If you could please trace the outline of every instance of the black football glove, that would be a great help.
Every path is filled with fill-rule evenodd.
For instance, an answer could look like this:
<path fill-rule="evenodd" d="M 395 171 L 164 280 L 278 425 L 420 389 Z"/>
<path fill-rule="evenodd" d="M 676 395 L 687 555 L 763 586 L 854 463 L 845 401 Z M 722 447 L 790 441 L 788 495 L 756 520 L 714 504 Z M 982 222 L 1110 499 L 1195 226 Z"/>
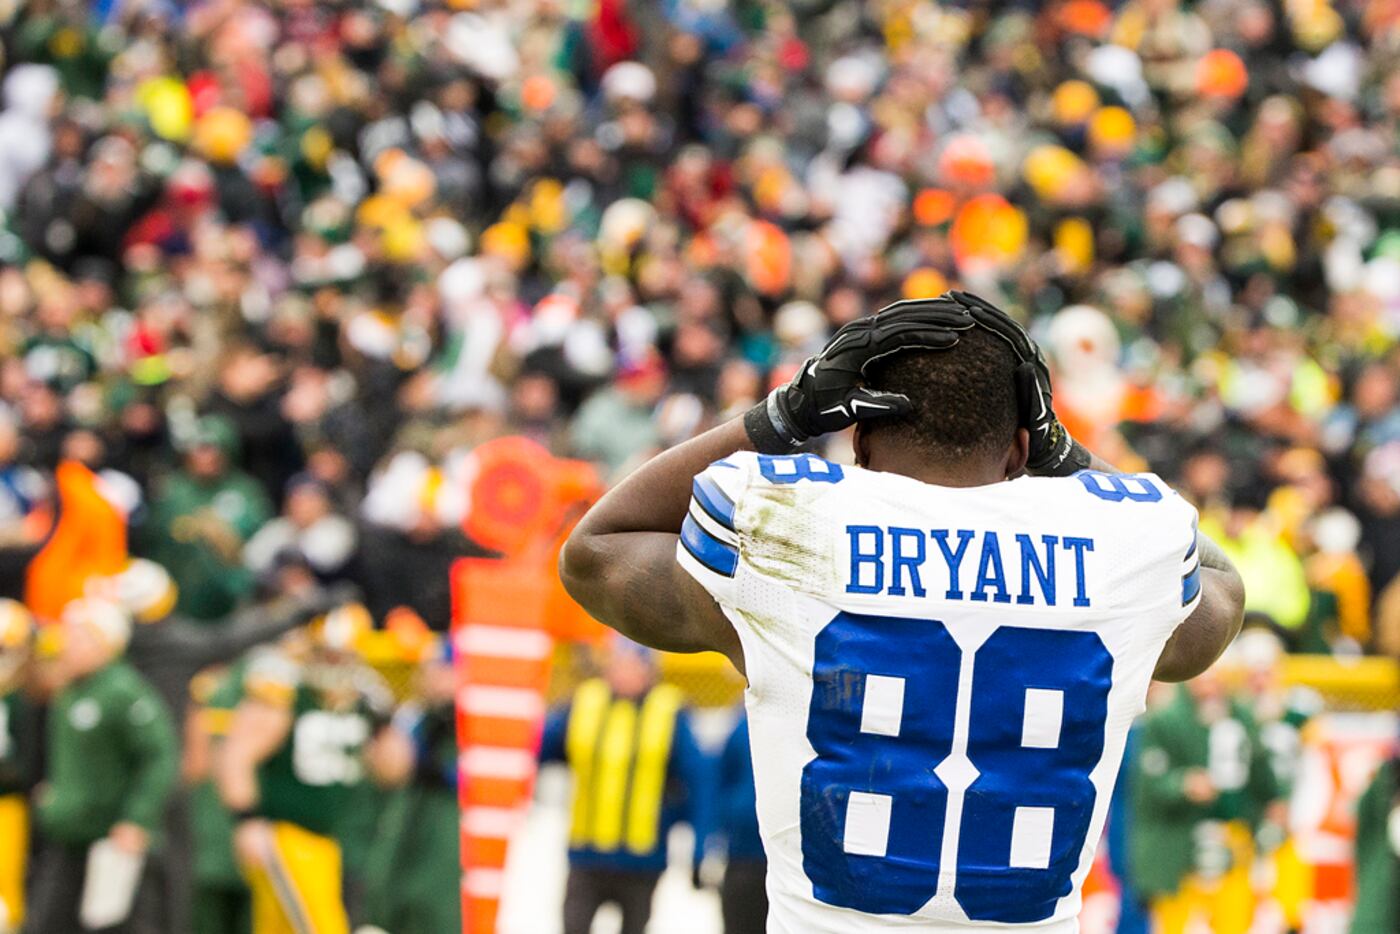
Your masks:
<path fill-rule="evenodd" d="M 959 333 L 976 325 L 968 309 L 945 298 L 894 303 L 873 316 L 852 321 L 841 328 L 819 353 L 808 359 L 789 383 L 777 389 L 745 415 L 745 428 L 757 451 L 772 454 L 791 452 L 813 437 L 843 429 L 861 420 L 902 415 L 913 407 L 906 395 L 880 391 L 862 385 L 865 374 L 873 362 L 896 353 L 913 350 L 946 350 L 957 344 Z"/>
<path fill-rule="evenodd" d="M 1045 476 L 1067 476 L 1090 466 L 1090 452 L 1071 437 L 1054 412 L 1050 376 L 1043 354 L 1025 328 L 1004 311 L 977 296 L 955 290 L 946 296 L 966 308 L 979 326 L 989 331 L 1007 343 L 1018 361 L 1013 377 L 1021 423 L 1028 430 L 1030 438 L 1027 469 L 1030 474 Z"/>

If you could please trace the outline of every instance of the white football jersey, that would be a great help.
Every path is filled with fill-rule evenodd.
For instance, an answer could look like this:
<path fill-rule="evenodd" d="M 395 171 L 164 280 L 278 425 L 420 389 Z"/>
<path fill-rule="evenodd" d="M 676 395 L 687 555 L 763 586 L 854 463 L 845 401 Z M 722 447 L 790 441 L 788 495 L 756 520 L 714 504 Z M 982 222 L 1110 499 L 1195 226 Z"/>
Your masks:
<path fill-rule="evenodd" d="M 1195 510 L 1153 474 L 1113 475 L 1087 471 L 1065 478 L 1027 478 L 975 488 L 943 488 L 898 475 L 829 463 L 812 455 L 774 456 L 736 453 L 697 475 L 677 559 L 712 594 L 740 635 L 749 684 L 746 694 L 760 826 L 768 857 L 769 931 L 796 934 L 821 932 L 1015 930 L 1076 931 L 1081 886 L 1093 860 L 1130 724 L 1142 710 L 1151 674 L 1167 639 L 1200 599 Z"/>

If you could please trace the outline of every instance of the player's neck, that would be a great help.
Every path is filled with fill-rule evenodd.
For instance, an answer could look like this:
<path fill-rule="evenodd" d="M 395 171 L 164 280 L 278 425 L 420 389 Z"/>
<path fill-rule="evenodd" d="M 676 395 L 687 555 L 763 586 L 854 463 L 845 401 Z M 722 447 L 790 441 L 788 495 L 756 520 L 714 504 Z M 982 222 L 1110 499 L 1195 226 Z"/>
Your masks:
<path fill-rule="evenodd" d="M 983 461 L 979 462 L 967 461 L 952 463 L 929 462 L 900 452 L 887 454 L 872 455 L 867 463 L 862 465 L 868 469 L 902 475 L 933 485 L 948 487 L 970 487 L 983 486 L 1001 482 L 1006 479 L 1005 464 Z"/>

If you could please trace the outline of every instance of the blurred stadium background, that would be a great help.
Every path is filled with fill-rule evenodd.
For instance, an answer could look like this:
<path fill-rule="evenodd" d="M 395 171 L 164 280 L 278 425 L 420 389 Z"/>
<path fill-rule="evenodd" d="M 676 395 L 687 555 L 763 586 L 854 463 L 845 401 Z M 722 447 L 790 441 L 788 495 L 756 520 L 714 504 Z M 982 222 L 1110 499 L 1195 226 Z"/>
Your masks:
<path fill-rule="evenodd" d="M 546 632 L 551 649 L 526 671 L 456 660 L 470 680 L 540 693 L 554 711 L 608 660 L 602 634 L 561 599 L 549 563 L 563 528 L 607 483 L 655 452 L 746 409 L 843 323 L 893 300 L 962 287 L 988 295 L 1027 320 L 1051 357 L 1061 417 L 1074 434 L 1123 468 L 1156 470 L 1193 501 L 1247 578 L 1251 628 L 1270 634 L 1228 658 L 1219 683 L 1269 736 L 1274 789 L 1242 818 L 1255 840 L 1226 870 L 1190 833 L 1159 845 L 1190 871 L 1150 899 L 1131 893 L 1131 870 L 1107 857 L 1092 878 L 1085 931 L 1145 930 L 1144 902 L 1189 894 L 1208 929 L 1346 931 L 1355 896 L 1357 799 L 1394 750 L 1400 674 L 1400 5 L 1390 0 L 1068 0 L 928 3 L 911 0 L 335 0 L 0 0 L 0 594 L 27 603 L 40 633 L 3 651 L 54 655 L 64 607 L 139 555 L 164 566 L 179 589 L 173 614 L 212 633 L 304 586 L 354 585 L 375 626 L 356 646 L 400 702 L 419 701 L 433 634 L 473 622 Z M 465 891 L 508 932 L 559 931 L 571 831 L 568 774 L 551 765 L 519 830 L 503 877 L 483 873 Z M 683 693 L 702 749 L 719 754 L 742 685 L 718 659 L 663 657 L 659 674 Z M 693 890 L 684 827 L 672 841 L 652 931 L 719 931 L 713 871 Z M 1108 851 L 1121 858 L 1153 816 L 1132 805 L 1134 772 L 1154 767 L 1131 756 Z M 44 766 L 21 782 L 0 773 L 0 850 L 32 805 Z M 1374 894 L 1400 891 L 1397 844 L 1381 834 L 1363 869 Z M 204 775 L 188 750 L 213 719 L 199 690 L 172 713 L 188 723 L 183 783 Z M 391 859 L 357 919 L 386 923 L 385 892 L 416 885 Z M 1355 931 L 1400 931 L 1398 899 L 1372 894 Z M 493 554 L 495 583 L 454 593 L 454 565 Z M 469 749 L 503 728 L 462 711 L 459 731 Z M 476 783 L 514 808 L 530 795 L 534 769 L 509 788 Z M 466 849 L 486 869 L 507 858 L 489 833 Z M 1379 788 L 1365 829 L 1375 838 L 1396 791 Z M 522 750 L 538 737 L 539 710 L 509 737 Z M 1210 832 L 1224 821 L 1207 807 L 1187 821 Z M 1223 885 L 1246 907 L 1217 919 Z M 0 902 L 14 915 L 18 896 L 0 877 Z M 850 457 L 840 437 L 824 453 Z"/>

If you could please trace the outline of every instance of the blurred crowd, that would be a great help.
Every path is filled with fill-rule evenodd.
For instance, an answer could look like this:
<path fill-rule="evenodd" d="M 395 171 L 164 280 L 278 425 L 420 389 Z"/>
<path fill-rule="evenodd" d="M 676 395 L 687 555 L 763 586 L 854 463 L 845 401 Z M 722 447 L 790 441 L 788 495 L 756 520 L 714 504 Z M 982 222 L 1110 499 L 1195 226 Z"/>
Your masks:
<path fill-rule="evenodd" d="M 1389 0 L 1076 0 L 929 3 L 916 0 L 329 0 L 0 0 L 0 588 L 51 628 L 94 580 L 124 574 L 128 549 L 170 577 L 168 615 L 214 634 L 295 595 L 353 586 L 373 626 L 398 613 L 440 632 L 450 621 L 449 564 L 485 550 L 462 532 L 479 443 L 516 433 L 616 477 L 653 453 L 749 407 L 842 324 L 894 300 L 967 287 L 1022 315 L 1048 352 L 1061 417 L 1075 435 L 1120 467 L 1155 469 L 1187 495 L 1245 576 L 1252 624 L 1273 631 L 1291 652 L 1400 654 L 1400 3 Z M 178 683 L 167 701 L 177 732 L 189 699 Z"/>
<path fill-rule="evenodd" d="M 457 536 L 473 444 L 508 430 L 617 471 L 750 405 L 840 324 L 893 300 L 963 285 L 1024 314 L 1050 351 L 1062 416 L 1078 436 L 1124 466 L 1150 466 L 1182 486 L 1246 574 L 1252 606 L 1300 650 L 1358 652 L 1400 644 L 1400 365 L 1392 346 L 1400 321 L 1400 8 L 1387 0 L 1069 0 L 1032 4 L 732 0 L 307 3 L 37 0 L 0 6 L 5 108 L 0 114 L 0 460 L 0 522 L 21 538 L 56 462 L 69 457 L 107 474 L 143 552 L 169 566 L 181 587 L 181 610 L 214 621 L 249 597 L 279 558 L 295 552 L 324 578 L 359 577 L 375 617 L 408 603 L 435 629 L 445 625 L 446 585 L 403 588 L 401 568 L 439 569 L 470 545 Z"/>

